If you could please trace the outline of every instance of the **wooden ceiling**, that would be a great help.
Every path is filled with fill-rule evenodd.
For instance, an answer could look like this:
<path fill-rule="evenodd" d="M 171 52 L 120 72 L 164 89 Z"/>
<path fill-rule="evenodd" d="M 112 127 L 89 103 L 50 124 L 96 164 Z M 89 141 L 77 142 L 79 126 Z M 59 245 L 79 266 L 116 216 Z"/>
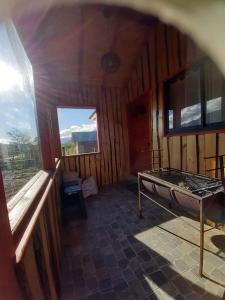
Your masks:
<path fill-rule="evenodd" d="M 94 5 L 96 6 L 85 6 L 59 7 L 43 12 L 36 13 L 33 15 L 25 16 L 17 22 L 20 35 L 33 65 L 34 69 L 38 68 L 49 80 L 60 81 L 75 83 L 86 85 L 97 85 L 121 87 L 126 84 L 139 54 L 146 40 L 149 31 L 149 27 L 154 26 L 156 19 L 152 17 L 148 17 L 127 9 Z M 119 69 L 113 73 L 105 73 L 101 66 L 101 57 L 108 52 L 112 52 L 118 55 L 121 63 Z"/>

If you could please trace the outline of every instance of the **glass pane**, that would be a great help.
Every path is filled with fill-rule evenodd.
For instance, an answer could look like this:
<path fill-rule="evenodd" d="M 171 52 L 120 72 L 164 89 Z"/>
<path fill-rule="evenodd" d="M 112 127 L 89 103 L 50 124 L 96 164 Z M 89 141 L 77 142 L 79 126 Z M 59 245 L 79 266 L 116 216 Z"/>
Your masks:
<path fill-rule="evenodd" d="M 223 76 L 216 66 L 211 62 L 209 62 L 205 64 L 204 71 L 205 87 L 206 107 L 206 123 L 209 124 L 225 121 L 225 105 L 224 96 L 223 85 L 224 80 Z"/>
<path fill-rule="evenodd" d="M 191 127 L 201 125 L 201 95 L 200 88 L 201 84 L 200 83 L 200 71 L 198 68 L 197 70 L 189 71 L 185 78 L 184 93 L 185 91 L 185 99 L 183 108 L 181 110 L 181 127 Z"/>
<path fill-rule="evenodd" d="M 60 132 L 60 137 L 63 154 L 68 155 L 73 155 L 87 153 L 98 152 L 97 118 L 96 109 L 88 109 L 62 108 L 58 108 L 58 116 Z"/>
<path fill-rule="evenodd" d="M 169 105 L 168 115 L 169 121 L 169 130 L 174 129 L 197 126 L 201 125 L 201 103 L 200 80 L 200 69 L 195 69 L 197 70 L 192 70 L 182 76 L 182 77 L 178 78 L 169 84 L 169 99 L 168 97 Z"/>
<path fill-rule="evenodd" d="M 170 110 L 168 111 L 169 115 L 169 129 L 173 129 L 174 128 L 173 121 L 173 110 Z"/>
<path fill-rule="evenodd" d="M 2 172 L 7 201 L 21 189 L 41 168 L 41 161 L 35 111 L 35 103 L 32 67 L 21 44 L 15 29 L 12 23 L 0 24 L 0 39 L 1 43 L 0 54 L 0 117 L 1 122 L 0 129 L 0 165 Z"/>
<path fill-rule="evenodd" d="M 197 104 L 181 109 L 181 126 L 183 127 L 187 127 L 196 126 L 201 124 L 201 104 Z"/>

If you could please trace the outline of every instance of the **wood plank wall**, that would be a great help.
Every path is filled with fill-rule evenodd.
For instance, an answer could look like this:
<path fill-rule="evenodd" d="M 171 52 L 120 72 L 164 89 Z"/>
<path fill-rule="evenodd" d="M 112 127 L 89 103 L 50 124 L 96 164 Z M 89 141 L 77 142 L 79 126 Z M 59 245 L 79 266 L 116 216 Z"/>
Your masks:
<path fill-rule="evenodd" d="M 55 106 L 74 107 L 97 107 L 98 126 L 99 146 L 99 153 L 79 155 L 67 156 L 63 158 L 63 169 L 66 171 L 78 171 L 81 178 L 85 178 L 92 175 L 96 180 L 99 186 L 101 186 L 114 183 L 128 179 L 129 175 L 129 161 L 128 140 L 125 93 L 123 89 L 115 88 L 77 87 L 73 85 L 67 85 L 60 88 L 55 99 Z M 58 137 L 58 132 L 54 135 Z"/>
<path fill-rule="evenodd" d="M 133 101 L 139 95 L 149 90 L 152 98 L 152 121 L 153 128 L 152 133 L 153 145 L 153 149 L 160 149 L 160 166 L 167 167 L 171 167 L 197 173 L 205 174 L 205 170 L 214 167 L 217 162 L 213 159 L 205 162 L 204 157 L 209 156 L 213 156 L 217 154 L 225 154 L 225 133 L 218 132 L 196 133 L 185 135 L 164 136 L 163 87 L 163 82 L 172 77 L 181 71 L 190 66 L 204 55 L 194 44 L 191 40 L 172 27 L 158 22 L 158 25 L 149 32 L 149 37 L 142 54 L 139 58 L 128 83 L 126 90 L 128 101 Z M 220 176 L 216 171 L 206 174 L 211 176 Z"/>
<path fill-rule="evenodd" d="M 61 227 L 60 204 L 61 171 L 60 164 L 58 162 L 58 166 L 54 174 L 49 178 L 49 182 L 43 194 L 39 200 L 37 207 L 28 224 L 23 236 L 20 241 L 16 249 L 16 269 L 17 277 L 22 293 L 22 299 L 50 299 L 55 300 L 59 298 L 60 290 L 60 284 L 59 279 L 61 255 Z"/>

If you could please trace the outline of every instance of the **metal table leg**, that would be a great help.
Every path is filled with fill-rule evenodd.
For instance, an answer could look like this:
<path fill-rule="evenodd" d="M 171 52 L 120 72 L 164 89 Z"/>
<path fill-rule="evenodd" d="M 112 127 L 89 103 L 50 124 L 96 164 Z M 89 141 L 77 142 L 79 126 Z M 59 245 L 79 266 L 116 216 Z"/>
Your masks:
<path fill-rule="evenodd" d="M 140 177 L 138 173 L 138 202 L 139 214 L 139 218 L 142 219 L 143 219 L 142 209 L 141 198 L 141 186 Z"/>
<path fill-rule="evenodd" d="M 204 218 L 205 220 L 204 216 L 204 212 L 203 201 L 200 201 L 200 261 L 199 270 L 199 274 L 202 278 L 203 274 L 203 262 L 204 256 L 203 258 L 204 254 Z"/>

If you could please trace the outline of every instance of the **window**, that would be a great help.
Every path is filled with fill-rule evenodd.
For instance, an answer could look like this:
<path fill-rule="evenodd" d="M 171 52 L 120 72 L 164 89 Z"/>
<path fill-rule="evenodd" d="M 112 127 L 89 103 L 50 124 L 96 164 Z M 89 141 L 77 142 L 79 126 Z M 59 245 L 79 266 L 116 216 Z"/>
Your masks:
<path fill-rule="evenodd" d="M 220 128 L 225 128 L 225 110 L 224 87 L 224 79 L 221 73 L 215 65 L 210 60 L 206 59 L 192 68 L 176 76 L 165 83 L 165 99 L 167 131 L 168 133 L 179 132 L 184 132 L 196 130 L 204 130 Z"/>
<path fill-rule="evenodd" d="M 58 108 L 58 117 L 60 133 L 60 139 L 61 143 L 62 151 L 64 155 L 75 155 L 79 154 L 88 153 L 98 152 L 98 145 L 97 122 L 97 114 L 95 108 L 90 109 L 84 108 Z"/>
<path fill-rule="evenodd" d="M 0 167 L 2 172 L 6 198 L 8 202 L 41 168 L 41 158 L 39 146 L 39 140 L 36 121 L 36 115 L 34 91 L 32 67 L 21 44 L 13 24 L 8 22 L 4 24 L 0 24 L 0 39 L 1 43 L 0 52 L 0 118 L 1 122 L 0 127 Z"/>
<path fill-rule="evenodd" d="M 205 95 L 205 100 L 206 120 L 206 124 L 214 124 L 220 122 L 225 122 L 225 111 L 224 88 L 224 78 L 213 63 L 207 62 L 204 66 L 204 73 Z"/>

